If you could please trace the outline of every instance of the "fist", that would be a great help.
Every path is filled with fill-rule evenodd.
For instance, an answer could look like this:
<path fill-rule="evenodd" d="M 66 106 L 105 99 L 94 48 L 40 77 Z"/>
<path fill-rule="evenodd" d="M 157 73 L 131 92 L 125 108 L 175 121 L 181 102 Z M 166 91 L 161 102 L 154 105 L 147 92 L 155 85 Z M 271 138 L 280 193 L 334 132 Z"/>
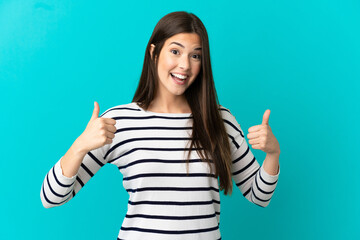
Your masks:
<path fill-rule="evenodd" d="M 113 118 L 99 118 L 98 116 L 100 111 L 98 103 L 94 101 L 94 109 L 90 120 L 87 125 L 85 130 L 78 138 L 81 144 L 83 149 L 88 152 L 92 150 L 103 146 L 107 144 L 111 144 L 112 140 L 115 136 L 116 128 L 115 126 L 116 122 Z"/>
<path fill-rule="evenodd" d="M 270 125 L 269 127 L 269 122 L 270 110 L 266 110 L 263 116 L 263 120 L 261 125 L 256 125 L 249 128 L 248 131 L 249 132 L 247 136 L 249 140 L 249 143 L 253 149 L 258 149 L 271 154 L 280 154 L 280 149 L 279 144 L 277 140 L 273 134 Z"/>

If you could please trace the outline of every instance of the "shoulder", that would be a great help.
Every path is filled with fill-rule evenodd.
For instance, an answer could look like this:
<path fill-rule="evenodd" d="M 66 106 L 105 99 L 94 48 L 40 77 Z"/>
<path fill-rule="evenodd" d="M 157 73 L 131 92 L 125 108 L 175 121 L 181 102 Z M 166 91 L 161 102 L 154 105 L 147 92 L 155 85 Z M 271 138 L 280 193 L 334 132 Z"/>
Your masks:
<path fill-rule="evenodd" d="M 131 115 L 135 113 L 140 111 L 140 109 L 136 107 L 136 104 L 135 104 L 131 102 L 131 103 L 122 104 L 111 107 L 102 112 L 102 114 L 98 117 L 111 118 L 118 116 L 127 115 Z"/>
<path fill-rule="evenodd" d="M 235 119 L 235 117 L 230 110 L 230 109 L 224 106 L 219 104 L 218 107 L 218 108 L 223 119 L 224 120 L 231 121 L 232 123 Z"/>
<path fill-rule="evenodd" d="M 228 133 L 233 136 L 239 134 L 240 132 L 242 136 L 242 132 L 241 127 L 235 116 L 230 110 L 230 109 L 222 105 L 217 105 L 219 106 L 219 110 L 223 119 L 225 127 Z"/>
<path fill-rule="evenodd" d="M 218 106 L 218 110 L 219 109 L 222 116 L 225 117 L 229 115 L 232 115 L 230 109 L 229 109 L 224 106 L 219 104 Z"/>

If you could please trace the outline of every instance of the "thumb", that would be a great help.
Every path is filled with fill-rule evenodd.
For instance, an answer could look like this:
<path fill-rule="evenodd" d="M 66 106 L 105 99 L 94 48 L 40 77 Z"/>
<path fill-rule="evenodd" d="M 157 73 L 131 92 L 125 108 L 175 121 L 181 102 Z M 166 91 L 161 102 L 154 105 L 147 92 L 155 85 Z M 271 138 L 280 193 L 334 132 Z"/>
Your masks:
<path fill-rule="evenodd" d="M 270 111 L 269 109 L 267 110 L 266 110 L 263 116 L 262 126 L 263 125 L 269 125 L 269 121 Z"/>
<path fill-rule="evenodd" d="M 98 118 L 99 113 L 100 109 L 98 104 L 95 100 L 94 103 L 94 108 L 92 116 L 90 120 L 94 120 L 94 119 Z"/>

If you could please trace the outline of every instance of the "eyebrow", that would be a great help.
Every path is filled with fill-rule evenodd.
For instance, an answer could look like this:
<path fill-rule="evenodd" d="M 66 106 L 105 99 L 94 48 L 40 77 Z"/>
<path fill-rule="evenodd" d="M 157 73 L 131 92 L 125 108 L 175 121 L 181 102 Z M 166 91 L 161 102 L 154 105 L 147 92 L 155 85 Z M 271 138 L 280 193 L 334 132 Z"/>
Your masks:
<path fill-rule="evenodd" d="M 177 42 L 172 42 L 168 45 L 174 44 L 178 45 L 183 48 L 185 48 L 183 45 Z M 201 47 L 197 48 L 193 49 L 195 50 L 201 50 Z"/>

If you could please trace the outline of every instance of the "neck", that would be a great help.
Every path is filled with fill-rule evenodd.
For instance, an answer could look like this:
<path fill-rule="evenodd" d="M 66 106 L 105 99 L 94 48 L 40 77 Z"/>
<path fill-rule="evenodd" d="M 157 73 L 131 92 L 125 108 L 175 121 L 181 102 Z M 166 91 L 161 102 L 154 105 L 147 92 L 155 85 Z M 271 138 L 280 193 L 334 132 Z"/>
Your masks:
<path fill-rule="evenodd" d="M 185 96 L 181 95 L 182 96 L 175 96 L 171 98 L 166 98 L 160 97 L 154 98 L 152 102 L 150 104 L 147 110 L 150 111 L 154 112 L 169 113 L 190 113 L 191 109 L 186 100 Z"/>

